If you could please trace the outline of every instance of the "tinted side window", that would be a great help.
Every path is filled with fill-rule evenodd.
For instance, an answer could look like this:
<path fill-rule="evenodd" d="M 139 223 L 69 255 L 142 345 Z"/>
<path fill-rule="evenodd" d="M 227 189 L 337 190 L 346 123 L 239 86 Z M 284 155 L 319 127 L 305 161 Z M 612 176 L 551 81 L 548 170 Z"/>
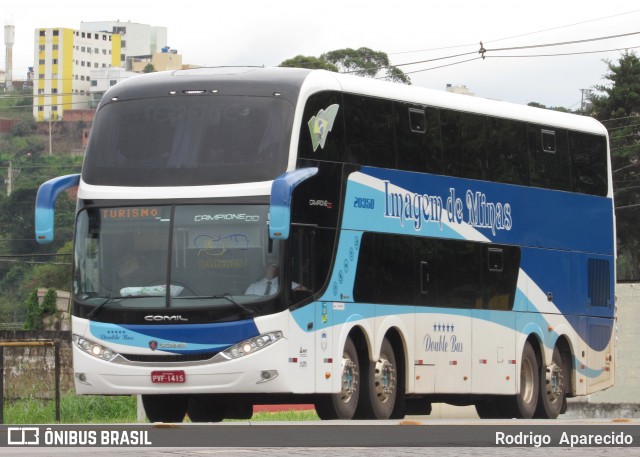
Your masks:
<path fill-rule="evenodd" d="M 526 124 L 521 122 L 497 118 L 488 118 L 489 135 L 487 146 L 487 177 L 490 181 L 522 185 L 529 185 L 527 138 Z"/>
<path fill-rule="evenodd" d="M 396 164 L 395 156 L 394 119 L 393 103 L 388 100 L 349 94 L 344 94 L 346 137 L 346 143 L 347 161 L 367 165 L 386 168 L 395 168 Z"/>
<path fill-rule="evenodd" d="M 533 125 L 528 125 L 528 138 L 530 158 L 530 173 L 532 186 L 560 190 L 571 190 L 570 157 L 566 130 Z"/>
<path fill-rule="evenodd" d="M 412 255 L 413 249 L 413 238 L 400 236 L 377 234 L 376 239 L 376 259 L 378 263 L 375 283 L 376 287 L 375 300 L 379 303 L 404 303 L 408 304 L 414 302 L 414 285 L 413 268 L 414 264 Z"/>
<path fill-rule="evenodd" d="M 342 104 L 342 97 L 341 93 L 335 92 L 322 92 L 313 95 L 308 99 L 305 106 L 299 140 L 298 153 L 298 158 L 308 158 L 320 160 L 335 161 L 345 161 L 344 146 L 344 108 Z M 324 145 L 317 145 L 314 149 L 309 123 L 312 119 L 324 115 L 321 113 L 328 110 L 333 104 L 338 106 L 337 114 L 333 120 L 333 125 L 330 131 L 326 133 Z"/>
<path fill-rule="evenodd" d="M 328 279 L 329 269 L 334 248 L 335 238 L 335 230 L 319 229 L 308 227 L 294 227 L 289 241 L 290 267 L 289 273 L 292 284 L 292 290 L 295 302 L 310 295 L 310 293 L 322 289 Z M 296 283 L 300 287 L 293 287 Z"/>
<path fill-rule="evenodd" d="M 442 149 L 440 135 L 440 122 L 438 109 L 405 103 L 398 102 L 394 105 L 397 113 L 396 118 L 396 134 L 398 146 L 398 168 L 410 171 L 437 173 L 442 173 Z"/>
<path fill-rule="evenodd" d="M 354 301 L 364 303 L 375 303 L 374 294 L 374 287 L 376 279 L 376 261 L 374 251 L 374 239 L 375 235 L 371 233 L 366 233 L 362 236 L 360 244 L 354 289 Z"/>
<path fill-rule="evenodd" d="M 354 300 L 361 302 L 396 304 L 409 304 L 414 302 L 414 279 L 412 251 L 413 238 L 394 235 L 389 235 L 373 233 L 365 233 L 362 238 L 360 246 L 356 279 L 354 286 Z"/>
<path fill-rule="evenodd" d="M 608 188 L 607 177 L 607 146 L 605 137 L 576 132 L 569 132 L 569 146 L 571 154 L 572 164 L 572 184 L 574 192 L 597 195 L 602 196 L 606 196 Z"/>
<path fill-rule="evenodd" d="M 483 287 L 483 299 L 482 303 L 484 309 L 501 310 L 509 310 L 513 307 L 520 263 L 520 248 L 511 246 L 485 245 L 483 248 L 483 275 L 482 279 Z"/>
<path fill-rule="evenodd" d="M 439 291 L 437 303 L 430 303 L 430 306 L 461 308 L 475 308 L 482 301 L 481 292 L 482 288 L 481 281 L 481 258 L 480 245 L 472 242 L 451 240 L 440 240 L 433 270 L 433 281 L 437 282 Z"/>
<path fill-rule="evenodd" d="M 445 170 L 445 174 L 452 176 L 475 179 L 483 179 L 485 166 L 485 143 L 487 139 L 487 117 L 479 115 L 454 111 L 441 110 L 441 130 Z"/>

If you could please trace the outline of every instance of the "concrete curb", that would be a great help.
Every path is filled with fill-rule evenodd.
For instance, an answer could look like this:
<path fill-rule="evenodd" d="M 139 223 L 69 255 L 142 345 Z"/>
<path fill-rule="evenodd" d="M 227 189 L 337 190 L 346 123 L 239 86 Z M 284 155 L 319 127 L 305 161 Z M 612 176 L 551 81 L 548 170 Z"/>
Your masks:
<path fill-rule="evenodd" d="M 600 419 L 607 418 L 636 418 L 640 417 L 640 403 L 596 403 L 573 401 L 568 404 L 567 412 L 561 417 L 574 418 L 596 418 Z"/>

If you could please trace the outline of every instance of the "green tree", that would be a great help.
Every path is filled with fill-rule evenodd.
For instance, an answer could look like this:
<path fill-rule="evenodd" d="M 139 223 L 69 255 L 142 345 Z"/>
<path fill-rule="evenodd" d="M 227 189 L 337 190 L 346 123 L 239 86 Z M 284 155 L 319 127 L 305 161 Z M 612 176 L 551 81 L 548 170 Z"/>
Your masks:
<path fill-rule="evenodd" d="M 321 55 L 320 58 L 337 66 L 341 72 L 350 73 L 360 76 L 374 78 L 379 76 L 383 79 L 395 82 L 400 82 L 406 84 L 410 84 L 410 79 L 401 70 L 396 67 L 391 65 L 387 54 L 381 51 L 374 51 L 370 48 L 363 47 L 356 49 L 346 48 L 328 52 Z"/>
<path fill-rule="evenodd" d="M 38 298 L 38 289 L 36 288 L 31 291 L 27 300 L 26 305 L 28 310 L 26 320 L 24 324 L 24 330 L 41 330 L 43 327 L 43 319 L 44 317 L 58 314 L 57 303 L 57 293 L 55 289 L 48 289 L 40 305 Z"/>
<path fill-rule="evenodd" d="M 568 113 L 572 113 L 572 111 L 571 110 L 564 107 L 555 107 L 553 106 L 549 107 L 545 105 L 535 102 L 530 102 L 526 105 L 533 107 L 552 110 L 562 112 Z"/>
<path fill-rule="evenodd" d="M 157 71 L 152 63 L 148 63 L 143 69 L 142 73 L 149 73 Z"/>
<path fill-rule="evenodd" d="M 283 67 L 290 67 L 310 69 L 321 69 L 334 72 L 339 72 L 338 67 L 317 57 L 299 55 L 295 57 L 284 61 L 278 66 Z"/>
<path fill-rule="evenodd" d="M 386 79 L 390 81 L 410 84 L 410 79 L 402 70 L 397 67 L 391 65 L 387 54 L 381 51 L 374 51 L 368 48 L 362 47 L 354 50 L 350 48 L 335 50 L 322 54 L 319 58 L 311 56 L 305 56 L 299 55 L 293 58 L 283 61 L 280 65 L 282 67 L 292 67 L 314 69 L 323 69 L 335 72 L 350 73 L 365 77 Z"/>
<path fill-rule="evenodd" d="M 618 62 L 606 61 L 609 71 L 603 76 L 610 83 L 593 86 L 596 92 L 591 94 L 592 114 L 606 126 L 609 131 L 617 222 L 619 279 L 636 279 L 640 278 L 640 214 L 640 60 L 634 52 L 624 51 Z"/>

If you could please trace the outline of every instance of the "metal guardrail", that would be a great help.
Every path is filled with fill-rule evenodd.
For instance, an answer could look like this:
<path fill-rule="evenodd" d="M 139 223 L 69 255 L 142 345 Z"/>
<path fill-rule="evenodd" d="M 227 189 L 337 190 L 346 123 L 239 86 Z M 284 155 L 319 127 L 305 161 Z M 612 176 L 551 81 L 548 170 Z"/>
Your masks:
<path fill-rule="evenodd" d="M 0 424 L 4 424 L 4 347 L 55 347 L 55 410 L 56 422 L 60 422 L 60 339 L 44 340 L 28 340 L 0 341 Z"/>
<path fill-rule="evenodd" d="M 0 323 L 0 331 L 24 330 L 24 322 L 15 322 L 13 323 Z"/>

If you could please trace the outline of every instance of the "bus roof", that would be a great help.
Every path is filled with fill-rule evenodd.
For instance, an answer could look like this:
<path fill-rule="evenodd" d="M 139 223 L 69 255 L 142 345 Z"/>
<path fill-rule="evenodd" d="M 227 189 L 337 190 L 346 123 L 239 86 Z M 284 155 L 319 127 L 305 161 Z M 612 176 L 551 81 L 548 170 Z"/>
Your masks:
<path fill-rule="evenodd" d="M 277 93 L 295 104 L 313 93 L 325 90 L 340 90 L 344 92 L 388 99 L 423 105 L 522 121 L 602 135 L 607 135 L 606 128 L 594 118 L 478 97 L 451 93 L 432 89 L 319 70 L 273 67 L 217 67 L 151 73 L 130 78 L 112 87 L 103 98 L 101 105 L 115 100 L 187 94 L 208 91 L 237 95 L 272 96 Z"/>
<path fill-rule="evenodd" d="M 607 135 L 606 128 L 594 118 L 551 110 L 473 96 L 458 94 L 415 86 L 389 82 L 349 75 L 316 70 L 307 77 L 308 81 L 315 79 L 332 79 L 340 85 L 342 91 L 352 93 L 378 97 L 448 109 L 517 120 L 602 135 Z M 317 86 L 318 82 L 314 81 L 312 85 Z"/>

